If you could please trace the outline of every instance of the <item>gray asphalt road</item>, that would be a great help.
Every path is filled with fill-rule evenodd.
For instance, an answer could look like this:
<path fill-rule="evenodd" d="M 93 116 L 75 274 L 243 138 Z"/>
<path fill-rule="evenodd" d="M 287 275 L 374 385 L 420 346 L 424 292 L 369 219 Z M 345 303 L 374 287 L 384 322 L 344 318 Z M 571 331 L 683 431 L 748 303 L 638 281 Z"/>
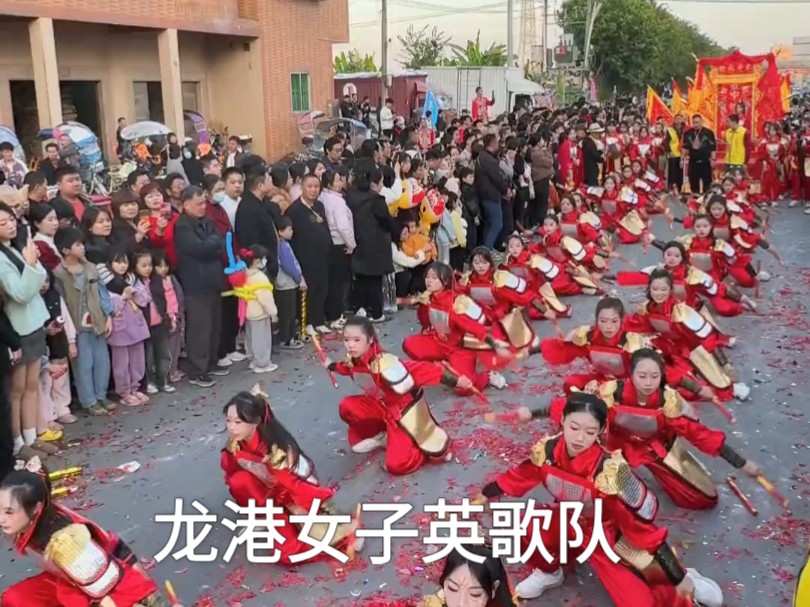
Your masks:
<path fill-rule="evenodd" d="M 154 523 L 154 515 L 172 513 L 175 499 L 199 502 L 219 517 L 234 517 L 223 505 L 229 497 L 219 467 L 220 450 L 225 441 L 222 406 L 235 391 L 251 388 L 256 378 L 242 362 L 212 390 L 184 386 L 174 395 L 161 395 L 148 407 L 121 411 L 109 419 L 83 419 L 68 432 L 78 443 L 50 466 L 85 465 L 85 474 L 73 482 L 79 488 L 64 502 L 127 540 L 159 582 L 169 579 L 186 605 L 243 607 L 356 604 L 373 596 L 413 597 L 436 590 L 437 566 L 420 562 L 429 549 L 416 540 L 395 540 L 392 563 L 376 567 L 362 557 L 340 576 L 327 564 L 311 564 L 288 570 L 274 565 L 247 563 L 241 547 L 230 562 L 190 563 L 169 558 L 157 565 L 152 558 L 169 540 L 171 525 Z M 810 219 L 796 210 L 780 210 L 770 238 L 783 253 L 788 269 L 779 268 L 766 253 L 760 256 L 775 278 L 762 288 L 760 315 L 723 320 L 723 325 L 742 342 L 732 353 L 732 361 L 753 389 L 750 402 L 731 405 L 740 421 L 731 428 L 712 406 L 702 406 L 704 422 L 729 431 L 731 444 L 756 461 L 792 500 L 791 513 L 784 513 L 755 482 L 743 477 L 739 482 L 761 513 L 754 519 L 729 491 L 723 480 L 730 469 L 724 461 L 702 457 L 720 487 L 720 506 L 711 513 L 680 512 L 663 496 L 660 523 L 670 525 L 670 538 L 687 564 L 721 583 L 729 606 L 745 607 L 786 605 L 810 538 L 810 478 L 806 416 L 810 289 Z M 340 397 L 355 392 L 350 381 L 340 378 L 340 390 L 333 389 L 311 350 L 277 356 L 280 370 L 264 378 L 274 409 L 313 460 L 322 481 L 339 486 L 337 503 L 349 512 L 357 501 L 412 503 L 407 525 L 426 535 L 429 520 L 420 510 L 425 503 L 470 496 L 490 475 L 522 460 L 533 442 L 545 433 L 542 423 L 521 430 L 486 424 L 480 414 L 484 407 L 473 399 L 460 399 L 444 389 L 429 390 L 434 413 L 456 440 L 454 462 L 428 467 L 407 478 L 390 477 L 381 467 L 382 453 L 360 456 L 347 451 L 346 431 L 336 412 Z M 509 389 L 489 396 L 497 411 L 540 403 L 559 393 L 563 369 L 551 369 L 536 357 L 508 371 Z M 603 607 L 610 604 L 587 564 L 568 576 L 563 588 L 551 592 L 536 604 Z M 10 549 L 0 554 L 0 588 L 39 571 L 33 559 L 15 556 Z M 393 352 L 416 327 L 414 312 L 402 312 L 380 328 L 382 342 Z M 583 297 L 574 299 L 575 318 L 561 323 L 564 330 L 590 320 L 596 299 Z M 216 546 L 223 555 L 232 533 L 217 524 L 201 547 Z M 644 265 L 660 260 L 655 249 L 642 259 L 641 247 L 624 247 L 623 255 Z M 115 473 L 112 468 L 133 461 L 141 463 L 140 470 L 130 474 Z M 626 303 L 641 301 L 641 289 L 626 289 L 620 294 Z M 368 540 L 365 556 L 381 552 L 378 540 Z M 550 323 L 535 324 L 542 335 L 551 335 Z M 325 342 L 325 347 L 337 357 L 339 342 Z M 380 518 L 367 515 L 363 523 L 372 527 Z M 527 570 L 514 568 L 515 583 Z M 659 236 L 666 238 L 666 227 L 658 227 Z"/>

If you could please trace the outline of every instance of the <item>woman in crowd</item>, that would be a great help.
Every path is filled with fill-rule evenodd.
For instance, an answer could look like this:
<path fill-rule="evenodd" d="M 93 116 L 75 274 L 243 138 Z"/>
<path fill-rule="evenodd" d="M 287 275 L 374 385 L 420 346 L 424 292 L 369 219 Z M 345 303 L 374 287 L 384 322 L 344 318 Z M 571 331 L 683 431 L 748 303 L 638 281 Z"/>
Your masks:
<path fill-rule="evenodd" d="M 357 246 L 354 233 L 354 221 L 345 199 L 346 181 L 339 171 L 325 170 L 320 174 L 322 190 L 319 198 L 323 205 L 332 240 L 332 245 L 328 260 L 329 272 L 329 286 L 326 303 L 326 313 L 327 321 L 331 320 L 330 328 L 337 329 L 341 328 L 341 320 L 346 309 L 352 278 L 351 257 Z M 322 162 L 317 165 L 323 167 Z"/>
<path fill-rule="evenodd" d="M 355 180 L 353 188 L 348 191 L 346 201 L 353 218 L 356 247 L 351 256 L 351 268 L 354 275 L 354 300 L 356 312 L 365 314 L 374 322 L 381 322 L 385 320 L 383 309 L 383 277 L 394 271 L 391 251 L 392 235 L 392 220 L 384 198 L 380 193 L 383 186 L 383 174 L 370 160 L 364 160 L 357 163 L 354 170 Z"/>
<path fill-rule="evenodd" d="M 37 248 L 31 236 L 27 235 L 27 241 L 22 250 L 17 250 L 12 244 L 17 235 L 17 223 L 15 213 L 6 205 L 0 202 L 0 284 L 5 312 L 20 341 L 20 349 L 13 353 L 13 359 L 16 363 L 12 370 L 10 384 L 11 422 L 15 453 L 24 459 L 58 450 L 40 442 L 37 437 L 37 418 L 39 411 L 39 376 L 42 357 L 47 354 L 45 324 L 51 319 L 40 292 L 47 279 L 46 269 L 39 263 Z"/>
<path fill-rule="evenodd" d="M 40 263 L 48 270 L 53 270 L 61 261 L 61 256 L 56 249 L 53 238 L 59 227 L 59 221 L 55 211 L 50 205 L 43 203 L 38 203 L 31 206 L 29 213 L 34 241 L 38 250 Z"/>
<path fill-rule="evenodd" d="M 88 261 L 96 265 L 100 279 L 104 285 L 110 280 L 111 275 L 107 266 L 108 253 L 112 243 L 112 221 L 108 211 L 92 206 L 85 210 L 80 224 L 80 228 L 84 236 L 85 255 Z"/>

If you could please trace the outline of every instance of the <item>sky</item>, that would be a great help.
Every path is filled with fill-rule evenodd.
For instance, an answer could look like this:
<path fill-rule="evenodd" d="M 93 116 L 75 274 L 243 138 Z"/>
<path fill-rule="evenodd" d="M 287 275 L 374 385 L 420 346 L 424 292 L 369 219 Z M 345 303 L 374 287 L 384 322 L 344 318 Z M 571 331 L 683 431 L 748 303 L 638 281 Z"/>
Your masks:
<path fill-rule="evenodd" d="M 793 37 L 810 35 L 810 0 L 762 0 L 758 2 L 750 0 L 733 2 L 725 0 L 659 0 L 676 15 L 696 24 L 700 29 L 726 47 L 737 46 L 746 54 L 757 54 L 769 51 L 773 45 L 791 43 Z M 494 43 L 506 43 L 507 35 L 506 0 L 443 0 L 439 2 L 423 0 L 388 0 L 389 24 L 389 70 L 400 70 L 401 46 L 396 35 L 403 35 L 410 23 L 419 28 L 426 25 L 438 27 L 460 44 L 474 38 L 480 29 L 482 47 Z M 335 45 L 335 53 L 356 48 L 365 54 L 374 54 L 376 63 L 380 62 L 381 38 L 379 19 L 381 0 L 349 0 L 350 44 Z M 553 22 L 553 15 L 563 0 L 548 0 L 549 11 L 552 15 L 549 25 L 549 47 L 558 43 L 560 32 Z M 515 0 L 514 31 L 514 52 L 519 53 L 521 0 Z M 537 25 L 537 44 L 540 44 L 542 27 Z M 542 7 L 542 0 L 535 0 L 535 6 Z M 536 13 L 539 21 L 543 10 L 539 8 Z"/>

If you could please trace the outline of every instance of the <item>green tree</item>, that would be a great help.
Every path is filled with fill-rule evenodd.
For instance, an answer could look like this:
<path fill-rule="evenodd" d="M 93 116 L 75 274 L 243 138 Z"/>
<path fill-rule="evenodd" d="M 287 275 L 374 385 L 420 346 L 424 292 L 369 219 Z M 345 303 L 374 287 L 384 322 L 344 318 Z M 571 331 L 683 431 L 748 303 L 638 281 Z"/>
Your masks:
<path fill-rule="evenodd" d="M 621 92 L 643 92 L 647 84 L 658 86 L 674 77 L 681 81 L 694 74 L 695 64 L 693 56 L 715 56 L 727 52 L 714 41 L 700 32 L 693 24 L 676 17 L 666 7 L 658 5 L 654 0 L 603 0 L 602 7 L 594 24 L 591 42 L 591 70 L 603 86 L 608 89 L 615 87 Z M 587 0 L 564 0 L 558 19 L 564 30 L 573 34 L 576 47 L 584 53 L 585 26 Z"/>
<path fill-rule="evenodd" d="M 374 61 L 374 55 L 361 55 L 357 49 L 351 49 L 348 53 L 342 52 L 333 59 L 333 69 L 336 74 L 347 73 L 374 72 L 378 71 Z"/>
<path fill-rule="evenodd" d="M 480 40 L 480 31 L 478 31 L 475 40 L 468 40 L 466 46 L 463 46 L 451 43 L 448 45 L 454 56 L 444 63 L 448 65 L 467 66 L 481 67 L 486 66 L 494 66 L 499 67 L 507 65 L 507 52 L 506 45 L 492 43 L 489 48 L 483 50 Z"/>
<path fill-rule="evenodd" d="M 398 39 L 403 48 L 402 55 L 400 62 L 406 69 L 418 69 L 425 66 L 443 65 L 445 49 L 450 41 L 450 37 L 436 27 L 426 26 L 417 30 L 411 24 L 406 31 L 405 35 L 397 35 Z"/>

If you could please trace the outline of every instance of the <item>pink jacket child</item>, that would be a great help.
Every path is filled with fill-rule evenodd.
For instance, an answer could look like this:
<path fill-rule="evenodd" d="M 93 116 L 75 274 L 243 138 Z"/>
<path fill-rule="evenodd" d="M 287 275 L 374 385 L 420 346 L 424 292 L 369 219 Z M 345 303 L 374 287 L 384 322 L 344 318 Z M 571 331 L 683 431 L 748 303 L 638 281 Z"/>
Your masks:
<path fill-rule="evenodd" d="M 149 325 L 141 309 L 150 306 L 151 296 L 147 287 L 139 280 L 123 288 L 121 293 L 115 293 L 116 288 L 112 287 L 110 295 L 113 306 L 112 325 L 112 332 L 107 340 L 111 348 L 113 373 L 116 391 L 121 398 L 122 405 L 134 406 L 145 404 L 149 401 L 149 397 L 138 390 L 145 373 L 145 356 L 144 343 L 150 336 Z"/>

